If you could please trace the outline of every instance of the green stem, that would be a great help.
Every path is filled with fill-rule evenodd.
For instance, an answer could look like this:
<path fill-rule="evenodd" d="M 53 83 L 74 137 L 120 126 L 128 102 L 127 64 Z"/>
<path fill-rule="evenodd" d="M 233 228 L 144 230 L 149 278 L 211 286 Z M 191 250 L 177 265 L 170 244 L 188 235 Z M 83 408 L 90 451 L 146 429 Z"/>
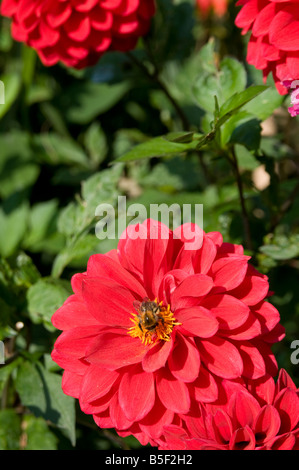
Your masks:
<path fill-rule="evenodd" d="M 244 230 L 245 240 L 246 246 L 248 250 L 252 251 L 253 247 L 250 228 L 249 218 L 246 206 L 244 194 L 244 189 L 239 167 L 237 159 L 234 148 L 232 148 L 230 154 L 231 158 L 228 159 L 232 165 L 236 178 L 240 201 L 241 207 L 242 217 Z"/>
<path fill-rule="evenodd" d="M 151 73 L 146 66 L 135 57 L 135 55 L 130 52 L 125 53 L 133 63 L 141 69 L 143 73 L 161 89 L 164 93 L 176 111 L 181 121 L 183 130 L 187 131 L 191 128 L 188 120 L 183 110 L 169 91 L 164 83 L 161 79 L 154 63 L 154 71 L 155 72 Z"/>

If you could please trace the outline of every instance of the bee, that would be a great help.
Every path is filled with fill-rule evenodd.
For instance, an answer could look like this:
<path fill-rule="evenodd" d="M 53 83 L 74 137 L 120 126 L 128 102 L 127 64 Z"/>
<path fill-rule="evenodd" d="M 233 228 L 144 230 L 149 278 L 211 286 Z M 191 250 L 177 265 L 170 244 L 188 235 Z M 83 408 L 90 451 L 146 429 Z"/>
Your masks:
<path fill-rule="evenodd" d="M 136 301 L 133 302 L 133 305 L 138 314 L 139 321 L 138 326 L 143 333 L 143 328 L 146 330 L 151 331 L 155 329 L 160 320 L 162 321 L 162 324 L 164 324 L 164 318 L 160 314 L 160 306 L 154 301 L 150 301 L 146 296 L 142 302 Z"/>

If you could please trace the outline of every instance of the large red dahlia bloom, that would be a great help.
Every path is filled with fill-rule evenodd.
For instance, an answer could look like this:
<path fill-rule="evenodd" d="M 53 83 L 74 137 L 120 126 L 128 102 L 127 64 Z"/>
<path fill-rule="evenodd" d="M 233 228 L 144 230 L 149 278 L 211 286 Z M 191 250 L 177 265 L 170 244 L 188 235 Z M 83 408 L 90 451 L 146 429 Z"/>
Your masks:
<path fill-rule="evenodd" d="M 151 17 L 155 14 L 155 7 L 154 0 L 19 0 L 3 0 L 1 6 L 1 14 L 12 18 L 12 35 L 16 40 L 23 41 L 37 50 L 41 59 L 46 66 L 51 66 L 60 61 L 71 67 L 82 68 L 96 63 L 100 56 L 108 50 L 126 51 L 134 48 L 139 37 L 143 35 L 148 31 Z"/>
<path fill-rule="evenodd" d="M 164 435 L 156 444 L 163 450 L 191 449 L 196 450 L 299 450 L 299 391 L 285 370 L 281 369 L 276 384 L 271 377 L 249 383 L 246 388 L 234 392 L 230 397 L 226 406 L 217 408 L 210 405 L 201 405 L 201 411 L 198 416 L 187 419 L 187 427 L 172 425 L 165 427 Z"/>
<path fill-rule="evenodd" d="M 62 387 L 65 393 L 79 399 L 82 411 L 93 415 L 95 422 L 102 428 L 114 427 L 120 435 L 134 434 L 143 445 L 161 436 L 164 425 L 180 423 L 181 417 L 196 409 L 197 403 L 226 403 L 231 388 L 243 387 L 244 380 L 261 378 L 268 374 L 277 374 L 277 366 L 270 345 L 283 337 L 283 329 L 279 323 L 279 312 L 265 299 L 269 288 L 267 279 L 248 263 L 250 257 L 243 255 L 243 247 L 223 242 L 220 232 L 205 233 L 196 226 L 187 224 L 172 231 L 162 224 L 149 219 L 144 223 L 128 227 L 119 242 L 117 250 L 91 256 L 85 273 L 75 275 L 71 280 L 74 293 L 54 315 L 52 320 L 55 327 L 63 331 L 56 341 L 52 355 L 53 360 L 64 369 Z"/>
<path fill-rule="evenodd" d="M 294 81 L 299 79 L 299 15 L 298 0 L 239 0 L 236 5 L 243 5 L 235 21 L 236 25 L 241 28 L 244 35 L 251 30 L 251 34 L 248 46 L 247 61 L 258 69 L 261 69 L 265 78 L 272 72 L 278 91 L 282 94 L 286 94 L 288 86 L 281 82 L 288 81 Z"/>

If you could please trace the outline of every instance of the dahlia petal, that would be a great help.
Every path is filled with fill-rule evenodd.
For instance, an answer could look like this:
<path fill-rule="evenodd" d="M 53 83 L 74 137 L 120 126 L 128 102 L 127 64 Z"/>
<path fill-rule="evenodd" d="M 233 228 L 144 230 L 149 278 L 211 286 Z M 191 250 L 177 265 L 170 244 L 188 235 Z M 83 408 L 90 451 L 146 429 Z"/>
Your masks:
<path fill-rule="evenodd" d="M 72 13 L 72 10 L 70 5 L 65 2 L 64 3 L 60 3 L 56 5 L 53 9 L 53 10 L 49 11 L 46 16 L 47 23 L 48 23 L 50 27 L 55 28 L 59 27 L 69 18 Z"/>
<path fill-rule="evenodd" d="M 280 434 L 286 433 L 293 430 L 296 425 L 297 427 L 299 420 L 299 398 L 296 391 L 292 389 L 286 389 L 281 391 L 276 397 L 273 404 L 279 413 L 281 420 Z"/>
<path fill-rule="evenodd" d="M 266 301 L 265 301 L 252 308 L 252 311 L 259 320 L 262 328 L 262 334 L 267 334 L 278 324 L 280 320 L 280 316 L 278 311 L 273 305 Z"/>
<path fill-rule="evenodd" d="M 144 267 L 143 265 L 144 277 L 144 285 L 149 297 L 157 297 L 159 291 L 159 287 L 164 275 L 168 272 L 170 267 L 169 262 L 169 249 L 171 246 L 172 233 L 167 226 L 152 220 L 148 221 L 148 234 L 149 236 L 146 241 L 145 248 Z"/>
<path fill-rule="evenodd" d="M 160 437 L 163 431 L 165 426 L 169 425 L 173 421 L 174 413 L 168 406 L 166 407 L 162 404 L 157 395 L 156 396 L 156 400 L 154 405 L 150 413 L 149 413 L 141 420 L 139 422 L 140 429 L 146 433 L 149 437 L 154 439 Z"/>
<path fill-rule="evenodd" d="M 230 401 L 228 413 L 232 417 L 234 424 L 235 429 L 241 427 L 241 428 L 247 426 L 252 427 L 260 411 L 260 406 L 257 400 L 250 394 L 246 391 L 247 392 L 238 392 L 233 395 Z"/>
<path fill-rule="evenodd" d="M 296 21 L 293 13 L 285 11 L 279 11 L 275 16 L 270 26 L 269 31 L 269 36 L 270 42 L 280 49 L 286 51 L 297 51 L 298 49 L 299 22 L 296 18 Z"/>
<path fill-rule="evenodd" d="M 155 386 L 153 373 L 149 373 L 142 370 L 139 364 L 138 366 L 132 368 L 122 376 L 119 388 L 118 397 L 119 403 L 124 413 L 128 419 L 135 422 L 145 417 L 152 409 L 155 401 Z"/>
<path fill-rule="evenodd" d="M 120 262 L 125 269 L 132 273 L 135 277 L 139 279 L 143 282 L 143 277 L 144 255 L 145 245 L 147 236 L 147 227 L 143 224 L 138 224 L 134 225 L 129 225 L 120 238 L 118 243 L 117 250 L 118 255 Z"/>
<path fill-rule="evenodd" d="M 238 27 L 243 29 L 242 33 L 245 34 L 250 28 L 253 22 L 257 16 L 259 12 L 258 4 L 257 0 L 253 0 L 255 1 L 248 2 L 245 4 L 238 14 L 235 20 L 235 23 Z"/>
<path fill-rule="evenodd" d="M 272 376 L 266 374 L 265 376 L 259 379 L 252 380 L 248 380 L 248 386 L 247 384 L 248 389 L 258 400 L 262 405 L 268 404 L 272 404 L 274 399 L 275 391 L 275 384 Z"/>
<path fill-rule="evenodd" d="M 82 383 L 83 377 L 80 375 L 72 373 L 74 372 L 64 371 L 62 377 L 62 381 L 61 385 L 63 392 L 67 395 L 75 398 L 79 398 L 81 385 Z"/>
<path fill-rule="evenodd" d="M 232 437 L 233 432 L 233 428 L 231 420 L 227 413 L 223 410 L 219 408 L 211 420 L 207 420 L 207 424 L 209 421 L 209 432 L 219 444 L 227 445 Z"/>
<path fill-rule="evenodd" d="M 222 246 L 223 242 L 223 238 L 220 232 L 208 232 L 210 233 L 206 233 L 206 237 L 207 237 L 212 240 L 218 249 Z"/>
<path fill-rule="evenodd" d="M 233 340 L 237 340 L 239 341 L 244 340 L 248 340 L 252 339 L 261 335 L 261 325 L 259 321 L 251 311 L 246 321 L 238 328 L 225 331 L 226 330 L 221 331 L 222 336 L 226 336 Z"/>
<path fill-rule="evenodd" d="M 90 342 L 94 340 L 102 330 L 101 326 L 96 326 L 92 325 L 94 326 L 78 327 L 62 332 L 58 338 L 55 343 L 55 350 L 63 353 L 75 358 L 84 358 L 86 349 L 90 343 Z"/>
<path fill-rule="evenodd" d="M 97 325 L 97 322 L 94 317 L 90 314 L 88 310 L 82 301 L 80 301 L 76 295 L 71 295 L 64 303 L 54 314 L 51 319 L 52 324 L 59 330 L 66 330 L 78 327 L 82 327 L 94 325 Z"/>
<path fill-rule="evenodd" d="M 202 247 L 204 242 L 204 233 L 202 229 L 196 224 L 187 223 L 176 228 L 173 232 L 174 238 L 182 241 L 182 245 L 180 250 L 176 257 L 174 269 L 183 269 L 189 274 L 194 274 L 194 267 L 195 259 L 199 256 L 199 251 Z"/>
<path fill-rule="evenodd" d="M 104 411 L 96 414 L 93 417 L 93 418 L 95 422 L 99 427 L 104 429 L 107 428 L 113 428 L 114 426 L 114 424 L 111 419 L 109 410 L 108 409 Z"/>
<path fill-rule="evenodd" d="M 253 34 L 257 37 L 261 35 L 264 35 L 268 34 L 271 23 L 275 15 L 275 12 L 276 8 L 275 3 L 271 2 L 270 3 L 260 10 L 257 15 L 254 22 L 252 30 Z"/>
<path fill-rule="evenodd" d="M 230 449 L 241 450 L 251 450 L 255 449 L 255 437 L 252 430 L 251 430 L 249 426 L 246 425 L 244 428 L 240 428 L 236 430 L 232 436 L 230 441 L 229 446 Z"/>
<path fill-rule="evenodd" d="M 175 378 L 184 382 L 192 382 L 198 377 L 200 365 L 200 358 L 199 353 L 194 342 L 192 338 L 184 337 L 178 333 L 176 337 L 175 345 L 170 354 L 168 360 L 168 364 L 170 371 Z"/>
<path fill-rule="evenodd" d="M 110 402 L 109 407 L 110 415 L 113 425 L 116 429 L 123 430 L 129 428 L 133 423 L 133 421 L 128 419 L 127 418 L 124 413 L 119 403 L 118 396 L 117 392 Z"/>
<path fill-rule="evenodd" d="M 139 339 L 130 337 L 124 330 L 116 329 L 116 328 L 108 332 L 104 332 L 96 337 L 87 348 L 85 354 L 86 360 L 92 364 L 97 364 L 107 368 L 107 369 L 112 370 L 128 365 L 134 364 L 140 362 L 143 358 L 147 350 L 146 348 Z"/>
<path fill-rule="evenodd" d="M 215 295 L 211 295 L 206 298 L 201 302 L 201 306 L 211 311 L 211 312 L 219 322 L 219 328 L 224 330 L 237 328 L 244 324 L 248 317 L 250 312 L 249 307 L 234 297 L 230 295 L 224 294 L 219 294 Z"/>
<path fill-rule="evenodd" d="M 271 443 L 270 448 L 272 450 L 291 450 L 295 447 L 296 439 L 293 433 L 288 433 L 283 436 L 279 436 Z"/>
<path fill-rule="evenodd" d="M 251 258 L 247 256 L 235 255 L 231 255 L 231 256 L 218 259 L 213 264 L 210 271 L 209 275 L 211 275 L 214 281 L 214 285 L 225 290 L 230 290 L 234 289 L 240 285 L 243 281 L 247 272 L 248 260 Z"/>
<path fill-rule="evenodd" d="M 173 269 L 168 272 L 163 278 L 159 288 L 158 298 L 160 299 L 164 299 L 165 303 L 170 304 L 171 302 L 171 296 L 174 291 L 181 282 L 187 278 L 188 278 L 188 273 L 182 269 Z"/>
<path fill-rule="evenodd" d="M 78 358 L 69 356 L 67 353 L 64 353 L 55 349 L 51 352 L 51 357 L 53 361 L 61 367 L 61 368 L 73 373 L 80 375 L 84 375 L 88 366 L 87 365 L 84 361 Z"/>
<path fill-rule="evenodd" d="M 160 341 L 156 343 L 152 346 L 148 350 L 143 358 L 142 363 L 143 369 L 147 372 L 153 372 L 165 366 L 166 362 L 173 347 L 174 342 L 172 336 L 170 341 Z"/>
<path fill-rule="evenodd" d="M 195 306 L 190 308 L 185 308 L 176 310 L 176 318 L 178 322 L 182 323 L 181 329 L 186 330 L 193 335 L 198 336 L 203 338 L 207 338 L 213 336 L 217 331 L 219 327 L 219 323 L 214 314 L 207 309 L 201 306 Z"/>
<path fill-rule="evenodd" d="M 284 369 L 280 369 L 278 377 L 275 388 L 276 390 L 276 394 L 278 394 L 282 389 L 289 388 L 296 390 L 297 388 L 295 384 L 288 373 Z"/>
<path fill-rule="evenodd" d="M 132 326 L 130 319 L 131 318 L 130 313 L 134 312 L 133 303 L 135 298 L 129 290 L 113 281 L 105 278 L 88 278 L 83 281 L 83 297 L 90 312 L 98 322 L 103 325 L 128 327 Z"/>
<path fill-rule="evenodd" d="M 278 411 L 271 405 L 265 405 L 260 411 L 256 418 L 255 422 L 253 427 L 256 438 L 257 444 L 261 443 L 265 443 L 272 438 L 276 436 L 279 430 L 281 423 L 280 417 Z"/>
<path fill-rule="evenodd" d="M 116 380 L 119 376 L 119 373 L 116 371 L 111 371 L 99 366 L 96 364 L 90 364 L 85 375 L 83 379 L 82 384 L 80 395 L 80 399 L 84 402 L 90 402 L 102 397 L 108 393 Z"/>
<path fill-rule="evenodd" d="M 206 236 L 204 236 L 202 247 L 200 251 L 200 256 L 198 256 L 195 260 L 194 267 L 194 271 L 198 273 L 205 274 L 207 274 L 209 271 L 215 258 L 217 253 L 217 249 L 215 244 L 212 239 Z"/>
<path fill-rule="evenodd" d="M 16 13 L 18 6 L 18 0 L 3 0 L 1 3 L 1 5 L 0 9 L 1 15 L 10 17 Z"/>
<path fill-rule="evenodd" d="M 252 306 L 257 304 L 261 301 L 267 296 L 269 289 L 269 284 L 266 278 L 259 273 L 252 265 L 248 265 L 248 269 L 245 277 L 243 282 L 235 289 L 230 294 L 236 297 L 247 305 Z"/>
<path fill-rule="evenodd" d="M 205 364 L 206 368 L 219 377 L 230 379 L 236 378 L 241 376 L 243 371 L 243 362 L 238 350 L 233 344 L 228 341 L 215 336 L 215 337 L 207 339 L 203 339 L 197 342 L 199 349 L 202 362 Z"/>
<path fill-rule="evenodd" d="M 195 399 L 199 402 L 209 403 L 215 401 L 218 397 L 218 388 L 217 383 L 212 374 L 201 364 L 199 375 L 197 379 L 192 383 L 190 387 L 194 392 Z"/>
<path fill-rule="evenodd" d="M 265 363 L 266 368 L 266 372 L 272 376 L 276 376 L 278 371 L 278 367 L 277 362 L 275 356 L 272 351 L 270 345 L 257 339 L 252 343 L 257 347 L 257 348 L 263 357 L 263 359 Z"/>
<path fill-rule="evenodd" d="M 80 0 L 76 6 L 77 7 L 75 7 L 77 11 L 81 11 L 81 12 L 93 10 L 92 9 L 99 3 L 98 0 Z"/>
<path fill-rule="evenodd" d="M 185 308 L 192 307 L 198 304 L 201 297 L 202 297 L 209 293 L 213 286 L 213 282 L 210 276 L 200 274 L 196 274 L 191 276 L 190 276 L 183 281 L 179 285 L 173 292 L 171 301 L 171 305 L 174 310 L 181 308 Z"/>
<path fill-rule="evenodd" d="M 86 40 L 89 35 L 91 31 L 91 26 L 89 16 L 85 17 L 80 15 L 72 14 L 68 20 L 64 25 L 64 28 L 69 38 L 72 40 L 80 42 Z"/>
<path fill-rule="evenodd" d="M 240 352 L 243 362 L 243 376 L 252 379 L 256 379 L 260 378 L 264 376 L 266 372 L 266 368 L 265 363 L 262 356 L 257 348 L 249 342 L 243 342 L 239 347 Z"/>
<path fill-rule="evenodd" d="M 92 278 L 101 277 L 99 278 L 106 277 L 125 287 L 133 292 L 137 297 L 142 298 L 146 297 L 147 294 L 143 286 L 138 282 L 134 276 L 125 269 L 122 266 L 119 262 L 118 258 L 110 257 L 106 255 L 100 254 L 95 254 L 90 257 L 88 261 L 87 268 L 87 275 Z"/>
<path fill-rule="evenodd" d="M 157 372 L 156 379 L 156 383 L 157 391 L 159 398 L 164 406 L 168 409 L 174 412 L 179 413 L 188 413 L 190 406 L 190 397 L 188 391 L 187 385 L 183 382 L 175 378 L 165 367 Z"/>

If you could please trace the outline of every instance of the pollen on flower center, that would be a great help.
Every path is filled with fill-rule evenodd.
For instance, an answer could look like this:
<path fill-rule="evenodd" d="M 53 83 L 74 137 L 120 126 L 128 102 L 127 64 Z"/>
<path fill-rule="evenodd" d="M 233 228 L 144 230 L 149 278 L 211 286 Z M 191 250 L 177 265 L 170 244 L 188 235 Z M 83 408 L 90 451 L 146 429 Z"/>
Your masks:
<path fill-rule="evenodd" d="M 139 338 L 145 345 L 147 345 L 160 340 L 169 341 L 171 333 L 174 327 L 174 326 L 182 324 L 176 321 L 170 309 L 170 305 L 163 306 L 163 302 L 158 303 L 145 300 L 141 303 L 140 302 L 136 309 L 138 313 L 131 313 L 133 317 L 129 319 L 133 322 L 133 326 L 128 329 L 128 333 L 130 336 Z"/>

